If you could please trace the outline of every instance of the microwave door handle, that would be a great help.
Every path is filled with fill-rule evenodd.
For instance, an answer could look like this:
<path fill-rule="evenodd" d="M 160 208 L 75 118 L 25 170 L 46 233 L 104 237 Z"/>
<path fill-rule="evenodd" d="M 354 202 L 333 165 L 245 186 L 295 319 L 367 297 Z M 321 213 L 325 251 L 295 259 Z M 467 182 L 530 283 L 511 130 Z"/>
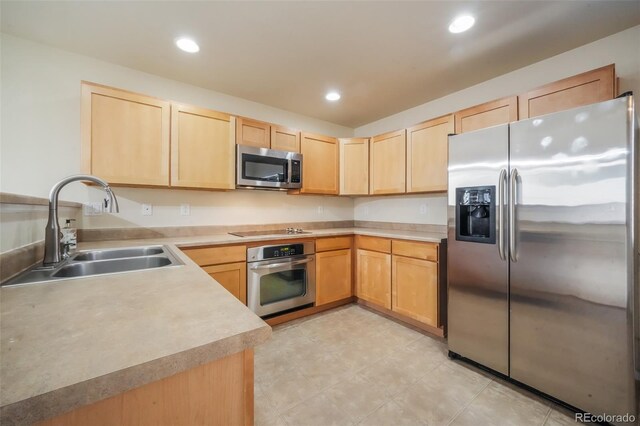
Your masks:
<path fill-rule="evenodd" d="M 305 258 L 307 259 L 298 260 L 290 262 L 283 262 L 274 264 L 260 265 L 253 265 L 249 268 L 253 270 L 262 269 L 272 269 L 289 266 L 294 266 L 308 263 L 312 261 L 314 259 L 310 258 Z"/>

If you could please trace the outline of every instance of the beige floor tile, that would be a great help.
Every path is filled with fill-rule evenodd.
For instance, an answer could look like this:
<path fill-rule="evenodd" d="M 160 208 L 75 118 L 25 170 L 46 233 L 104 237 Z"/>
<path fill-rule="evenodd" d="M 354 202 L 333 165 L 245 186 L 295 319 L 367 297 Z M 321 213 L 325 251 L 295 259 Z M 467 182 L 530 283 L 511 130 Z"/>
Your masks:
<path fill-rule="evenodd" d="M 482 375 L 457 365 L 452 360 L 442 364 L 432 371 L 428 373 L 418 382 L 410 386 L 403 392 L 393 398 L 402 408 L 410 411 L 422 421 L 432 426 L 446 424 L 465 408 L 482 389 L 486 387 L 490 380 Z"/>
<path fill-rule="evenodd" d="M 355 423 L 359 422 L 375 410 L 388 401 L 388 399 L 383 389 L 377 386 L 360 376 L 352 376 L 323 391 L 323 394 L 337 406 L 342 412 L 346 414 L 349 420 Z"/>
<path fill-rule="evenodd" d="M 499 383 L 493 381 L 474 399 L 468 407 L 453 420 L 452 425 L 461 426 L 474 426 L 478 424 L 491 424 L 509 426 L 515 426 L 542 425 L 550 409 L 549 407 L 525 395 Z"/>
<path fill-rule="evenodd" d="M 412 384 L 419 380 L 421 376 L 417 376 L 405 365 L 390 357 L 386 357 L 371 365 L 371 366 L 360 371 L 358 375 L 364 378 L 383 390 L 389 398 L 403 391 Z"/>
<path fill-rule="evenodd" d="M 369 415 L 358 424 L 360 426 L 424 426 L 425 424 L 418 419 L 411 411 L 401 408 L 395 401 L 389 401 Z"/>
<path fill-rule="evenodd" d="M 278 410 L 273 406 L 271 404 L 259 385 L 254 385 L 254 422 L 256 426 L 273 424 L 278 419 L 279 415 Z"/>
<path fill-rule="evenodd" d="M 575 420 L 574 414 L 564 409 L 560 409 L 552 408 L 543 426 L 567 426 L 571 425 L 575 426 L 577 424 Z"/>
<path fill-rule="evenodd" d="M 350 364 L 345 361 L 340 357 L 332 353 L 324 352 L 319 352 L 296 364 L 300 370 L 314 385 L 322 389 L 337 383 L 342 380 L 355 374 Z"/>
<path fill-rule="evenodd" d="M 310 398 L 286 411 L 282 413 L 282 418 L 287 426 L 346 426 L 354 424 L 348 420 L 346 415 L 328 398 L 323 394 Z"/>
<path fill-rule="evenodd" d="M 322 388 L 321 384 L 316 380 L 310 379 L 296 368 L 293 368 L 273 381 L 263 383 L 259 385 L 261 392 L 261 397 L 265 399 L 266 404 L 281 412 L 320 392 Z"/>

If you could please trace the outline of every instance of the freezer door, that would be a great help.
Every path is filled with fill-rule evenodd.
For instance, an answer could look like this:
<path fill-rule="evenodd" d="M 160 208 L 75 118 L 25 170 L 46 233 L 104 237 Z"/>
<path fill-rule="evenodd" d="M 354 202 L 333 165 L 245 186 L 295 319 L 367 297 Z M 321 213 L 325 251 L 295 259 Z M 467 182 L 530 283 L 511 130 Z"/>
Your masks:
<path fill-rule="evenodd" d="M 451 351 L 484 365 L 503 374 L 508 374 L 508 263 L 506 259 L 506 183 L 508 164 L 508 126 L 504 125 L 449 137 L 448 245 L 448 344 Z"/>
<path fill-rule="evenodd" d="M 623 98 L 511 124 L 510 140 L 510 176 L 515 185 L 514 245 L 510 248 L 513 259 L 510 265 L 511 310 L 510 349 L 511 377 L 578 408 L 596 414 L 615 414 L 636 413 L 632 348 L 633 342 L 632 300 L 633 278 L 630 234 L 633 214 L 630 209 L 631 179 L 631 158 L 629 98 Z"/>

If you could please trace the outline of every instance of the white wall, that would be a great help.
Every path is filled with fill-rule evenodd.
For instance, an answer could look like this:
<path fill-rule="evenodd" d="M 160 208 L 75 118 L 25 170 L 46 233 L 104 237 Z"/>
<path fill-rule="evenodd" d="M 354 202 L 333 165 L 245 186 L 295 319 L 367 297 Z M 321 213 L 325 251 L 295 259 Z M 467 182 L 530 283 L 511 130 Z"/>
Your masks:
<path fill-rule="evenodd" d="M 64 176 L 80 173 L 80 81 L 85 80 L 212 109 L 251 117 L 313 132 L 337 136 L 351 136 L 354 130 L 253 102 L 130 69 L 11 36 L 1 34 L 1 130 L 0 191 L 44 197 L 55 182 Z M 353 220 L 353 201 L 347 198 L 297 197 L 274 193 L 258 194 L 187 191 L 160 189 L 115 189 L 122 200 L 121 214 L 84 218 L 82 227 L 212 225 L 318 220 Z M 98 201 L 103 197 L 99 190 L 72 183 L 60 193 L 62 199 L 77 201 Z M 183 201 L 194 205 L 193 214 L 187 218 L 173 213 Z M 153 217 L 140 216 L 140 202 L 150 202 L 156 205 Z M 321 216 L 316 212 L 319 204 L 327 207 Z"/>
<path fill-rule="evenodd" d="M 544 84 L 610 64 L 615 62 L 617 74 L 620 78 L 620 92 L 631 91 L 640 97 L 640 25 L 520 69 L 446 96 L 365 125 L 355 129 L 355 136 L 360 137 L 370 136 L 411 126 L 417 123 L 498 98 L 520 93 Z M 446 197 L 447 196 L 423 196 L 380 198 L 359 198 L 355 200 L 355 220 L 382 221 L 397 217 L 396 222 L 439 224 L 446 224 Z M 418 214 L 416 206 L 427 203 L 427 214 Z"/>

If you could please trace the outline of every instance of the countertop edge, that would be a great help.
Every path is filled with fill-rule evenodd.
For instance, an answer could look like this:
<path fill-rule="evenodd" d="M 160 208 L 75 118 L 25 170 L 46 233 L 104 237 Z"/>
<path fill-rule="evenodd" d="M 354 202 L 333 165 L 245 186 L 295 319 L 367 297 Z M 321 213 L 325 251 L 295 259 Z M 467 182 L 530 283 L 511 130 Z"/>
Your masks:
<path fill-rule="evenodd" d="M 268 340 L 271 334 L 271 328 L 265 322 L 263 326 L 198 347 L 190 349 L 130 367 L 46 393 L 19 401 L 0 407 L 0 424 L 7 425 L 30 424 L 57 416 L 77 408 L 91 404 L 196 367 L 254 347 Z"/>

